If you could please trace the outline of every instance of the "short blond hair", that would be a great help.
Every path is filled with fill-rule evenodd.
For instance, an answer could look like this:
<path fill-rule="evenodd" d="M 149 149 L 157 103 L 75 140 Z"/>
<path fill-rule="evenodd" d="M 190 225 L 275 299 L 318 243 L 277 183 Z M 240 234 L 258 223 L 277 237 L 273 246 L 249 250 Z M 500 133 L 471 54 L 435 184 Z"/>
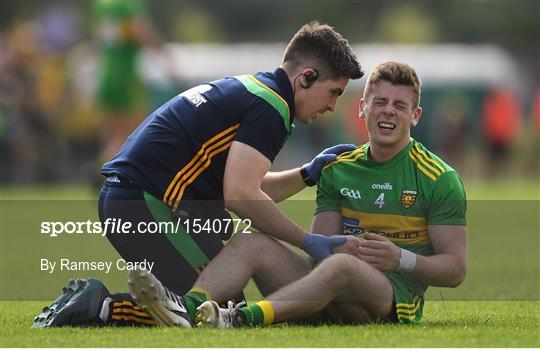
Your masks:
<path fill-rule="evenodd" d="M 395 85 L 411 86 L 415 94 L 413 101 L 414 107 L 418 107 L 420 102 L 421 88 L 421 82 L 415 70 L 410 66 L 403 63 L 389 61 L 378 64 L 370 73 L 368 77 L 364 93 L 364 97 L 368 96 L 371 85 L 381 81 L 385 81 Z"/>

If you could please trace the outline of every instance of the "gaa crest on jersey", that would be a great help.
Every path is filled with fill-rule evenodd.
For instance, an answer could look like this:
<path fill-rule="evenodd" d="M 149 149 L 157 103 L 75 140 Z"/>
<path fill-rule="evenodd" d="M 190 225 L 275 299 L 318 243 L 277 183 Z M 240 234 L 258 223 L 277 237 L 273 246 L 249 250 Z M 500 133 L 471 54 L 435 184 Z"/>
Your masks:
<path fill-rule="evenodd" d="M 402 206 L 406 209 L 409 209 L 416 201 L 417 195 L 417 191 L 411 190 L 403 190 L 401 196 L 401 202 Z"/>

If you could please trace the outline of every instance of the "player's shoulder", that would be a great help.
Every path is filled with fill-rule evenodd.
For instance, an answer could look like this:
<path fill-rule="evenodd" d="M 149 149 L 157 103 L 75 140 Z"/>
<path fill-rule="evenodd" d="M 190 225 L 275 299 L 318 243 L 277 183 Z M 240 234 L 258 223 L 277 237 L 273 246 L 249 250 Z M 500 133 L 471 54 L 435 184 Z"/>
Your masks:
<path fill-rule="evenodd" d="M 409 158 L 415 166 L 420 176 L 425 178 L 434 183 L 440 181 L 441 178 L 452 177 L 460 178 L 458 172 L 437 155 L 431 151 L 421 143 L 413 139 L 408 154 Z"/>
<path fill-rule="evenodd" d="M 260 73 L 255 74 L 249 74 L 239 75 L 232 77 L 232 81 L 240 85 L 243 89 L 251 95 L 269 103 L 272 106 L 282 104 L 287 105 L 287 109 L 289 108 L 286 100 L 277 92 L 279 91 L 274 81 L 269 77 Z"/>
<path fill-rule="evenodd" d="M 207 85 L 211 86 L 214 91 L 219 93 L 228 95 L 235 94 L 239 96 L 245 95 L 247 90 L 244 84 L 236 77 L 224 77 L 224 78 L 207 83 Z"/>
<path fill-rule="evenodd" d="M 272 77 L 261 73 L 254 75 L 240 75 L 234 77 L 243 87 L 248 94 L 245 96 L 250 96 L 260 108 L 264 108 L 270 111 L 276 112 L 283 120 L 284 124 L 289 131 L 291 127 L 291 108 L 285 98 L 278 93 L 279 89 Z"/>
<path fill-rule="evenodd" d="M 367 146 L 367 142 L 366 144 L 359 146 L 353 150 L 344 152 L 338 155 L 336 160 L 329 163 L 324 166 L 322 172 L 336 170 L 349 167 L 359 160 L 365 158 Z"/>
<path fill-rule="evenodd" d="M 246 75 L 242 76 L 227 77 L 209 82 L 203 83 L 181 93 L 179 96 L 192 103 L 196 108 L 208 102 L 222 113 L 232 116 L 239 115 L 247 111 L 254 115 L 263 113 L 268 109 L 274 109 L 258 96 L 254 91 L 260 91 L 252 85 L 257 85 L 253 80 Z"/>

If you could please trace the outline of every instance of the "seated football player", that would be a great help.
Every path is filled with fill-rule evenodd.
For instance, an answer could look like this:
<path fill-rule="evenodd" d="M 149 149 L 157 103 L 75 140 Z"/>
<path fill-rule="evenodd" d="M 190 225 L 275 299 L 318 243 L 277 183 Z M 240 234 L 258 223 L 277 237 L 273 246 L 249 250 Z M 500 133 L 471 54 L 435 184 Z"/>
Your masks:
<path fill-rule="evenodd" d="M 140 305 L 162 325 L 219 327 L 256 326 L 282 322 L 329 322 L 354 324 L 376 322 L 417 323 L 422 319 L 425 292 L 429 286 L 456 287 L 465 279 L 467 268 L 466 200 L 462 182 L 457 172 L 420 143 L 410 137 L 410 129 L 418 124 L 422 112 L 420 102 L 420 79 L 409 65 L 393 62 L 378 64 L 371 72 L 360 105 L 360 117 L 365 119 L 369 135 L 368 143 L 339 157 L 325 167 L 318 182 L 317 208 L 310 232 L 331 236 L 347 234 L 347 241 L 342 245 L 333 248 L 333 255 L 318 257 L 319 263 L 313 269 L 310 259 L 292 250 L 273 238 L 262 234 L 238 234 L 207 267 L 185 298 L 170 292 L 148 271 L 131 271 L 128 277 L 131 293 Z M 225 302 L 241 291 L 252 276 L 265 299 L 249 306 L 238 305 L 220 308 L 217 302 Z"/>

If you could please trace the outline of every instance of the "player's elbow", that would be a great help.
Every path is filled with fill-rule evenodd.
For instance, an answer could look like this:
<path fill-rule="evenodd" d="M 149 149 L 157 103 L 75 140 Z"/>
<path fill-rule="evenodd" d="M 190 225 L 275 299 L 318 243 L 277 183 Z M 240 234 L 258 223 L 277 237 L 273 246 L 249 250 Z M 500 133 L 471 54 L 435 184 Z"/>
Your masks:
<path fill-rule="evenodd" d="M 458 269 L 457 270 L 450 282 L 449 285 L 450 288 L 455 288 L 462 284 L 464 281 L 467 275 L 467 266 L 463 266 Z"/>
<path fill-rule="evenodd" d="M 238 209 L 244 206 L 249 203 L 250 197 L 250 191 L 248 187 L 242 186 L 237 183 L 229 183 L 224 185 L 224 193 L 223 191 L 224 199 L 224 203 L 225 207 L 234 212 L 237 212 Z"/>
<path fill-rule="evenodd" d="M 238 206 L 239 202 L 241 201 L 240 197 L 237 192 L 231 189 L 227 190 L 224 187 L 224 204 L 226 208 L 233 211 L 233 212 L 237 212 L 235 210 Z"/>
<path fill-rule="evenodd" d="M 456 288 L 460 285 L 462 284 L 465 279 L 465 276 L 459 276 L 453 279 L 449 282 L 447 287 L 452 288 Z"/>

